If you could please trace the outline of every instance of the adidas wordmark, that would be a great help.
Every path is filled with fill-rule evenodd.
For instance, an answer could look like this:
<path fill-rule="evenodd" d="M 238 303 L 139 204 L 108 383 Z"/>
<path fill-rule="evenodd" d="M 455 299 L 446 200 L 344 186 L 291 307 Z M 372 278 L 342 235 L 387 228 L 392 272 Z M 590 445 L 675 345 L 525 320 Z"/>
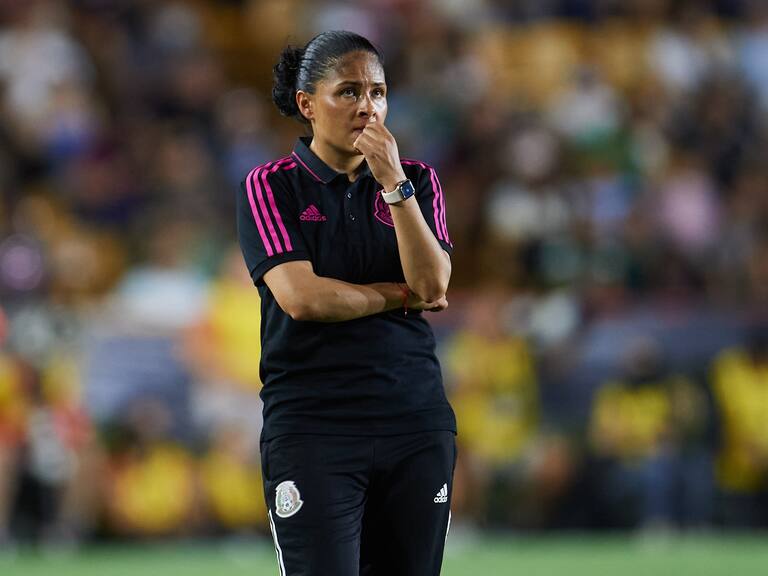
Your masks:
<path fill-rule="evenodd" d="M 327 221 L 327 217 L 325 215 L 321 214 L 319 210 L 314 204 L 310 204 L 300 215 L 300 220 L 305 221 L 320 222 Z"/>

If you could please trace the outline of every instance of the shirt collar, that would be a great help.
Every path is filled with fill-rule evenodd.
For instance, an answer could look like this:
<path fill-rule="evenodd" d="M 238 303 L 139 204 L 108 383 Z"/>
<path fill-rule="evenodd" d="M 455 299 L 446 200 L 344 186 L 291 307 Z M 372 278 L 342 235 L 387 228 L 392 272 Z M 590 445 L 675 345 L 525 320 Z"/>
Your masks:
<path fill-rule="evenodd" d="M 325 184 L 329 183 L 335 178 L 344 174 L 336 171 L 329 166 L 310 149 L 311 137 L 298 137 L 292 153 L 293 158 L 316 180 Z M 359 178 L 370 175 L 370 169 L 364 159 L 362 168 Z"/>

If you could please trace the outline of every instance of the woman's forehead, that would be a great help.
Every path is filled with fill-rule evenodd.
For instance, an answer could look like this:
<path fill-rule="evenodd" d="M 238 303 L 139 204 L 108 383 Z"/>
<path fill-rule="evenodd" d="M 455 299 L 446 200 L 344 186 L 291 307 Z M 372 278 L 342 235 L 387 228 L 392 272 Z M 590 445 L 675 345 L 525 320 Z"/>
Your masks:
<path fill-rule="evenodd" d="M 353 81 L 360 82 L 365 81 L 373 83 L 385 83 L 385 76 L 384 71 L 376 55 L 366 51 L 355 51 L 342 56 L 336 66 L 330 71 L 326 78 L 328 82 L 338 83 L 346 81 Z"/>

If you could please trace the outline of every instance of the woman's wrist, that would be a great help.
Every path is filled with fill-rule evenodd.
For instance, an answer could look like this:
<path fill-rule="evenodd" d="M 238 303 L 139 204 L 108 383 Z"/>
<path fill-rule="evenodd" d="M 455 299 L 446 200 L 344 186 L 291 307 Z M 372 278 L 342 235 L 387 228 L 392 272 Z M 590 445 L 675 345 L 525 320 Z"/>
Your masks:
<path fill-rule="evenodd" d="M 377 310 L 377 312 L 383 312 L 395 310 L 403 308 L 403 289 L 400 287 L 408 285 L 391 282 L 380 282 L 382 283 L 369 284 L 368 287 L 373 289 L 383 297 L 384 301 L 383 307 Z"/>
<path fill-rule="evenodd" d="M 385 192 L 391 192 L 395 190 L 400 183 L 407 179 L 407 177 L 401 169 L 399 172 L 395 172 L 390 176 L 380 181 L 383 187 Z"/>
<path fill-rule="evenodd" d="M 401 302 L 403 310 L 403 314 L 406 315 L 408 314 L 408 303 L 411 296 L 411 291 L 407 284 L 402 283 L 397 283 L 398 286 L 402 293 Z"/>

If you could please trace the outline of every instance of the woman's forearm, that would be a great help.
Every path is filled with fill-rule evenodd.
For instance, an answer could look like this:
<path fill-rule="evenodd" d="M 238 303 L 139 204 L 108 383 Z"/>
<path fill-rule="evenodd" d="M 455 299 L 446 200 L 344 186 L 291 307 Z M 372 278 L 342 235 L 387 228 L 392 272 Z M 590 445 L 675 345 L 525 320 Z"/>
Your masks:
<path fill-rule="evenodd" d="M 307 320 L 320 322 L 335 322 L 355 319 L 403 307 L 403 292 L 397 284 L 385 282 L 362 285 L 353 284 L 331 278 L 317 277 L 307 289 L 307 297 L 297 320 Z"/>
<path fill-rule="evenodd" d="M 450 258 L 440 245 L 424 219 L 416 199 L 412 199 L 389 206 L 395 227 L 401 263 L 406 281 L 409 287 L 425 301 L 436 301 L 443 297 L 447 290 L 451 272 Z"/>
<path fill-rule="evenodd" d="M 390 205 L 390 209 L 395 227 L 401 263 L 406 281 L 411 290 L 424 300 L 430 302 L 438 301 L 445 296 L 451 272 L 451 264 L 448 255 L 439 244 L 426 222 L 415 197 Z M 374 113 L 354 144 L 355 148 L 364 154 L 373 175 L 386 191 L 393 191 L 399 183 L 406 179 L 402 164 L 394 137 Z"/>
<path fill-rule="evenodd" d="M 334 322 L 354 319 L 394 309 L 402 305 L 403 291 L 396 283 L 377 283 L 365 285 L 353 284 L 335 279 L 317 276 L 313 270 L 312 264 L 308 261 L 295 261 L 282 264 L 266 272 L 264 276 L 265 282 L 283 311 L 295 320 L 306 321 Z"/>

